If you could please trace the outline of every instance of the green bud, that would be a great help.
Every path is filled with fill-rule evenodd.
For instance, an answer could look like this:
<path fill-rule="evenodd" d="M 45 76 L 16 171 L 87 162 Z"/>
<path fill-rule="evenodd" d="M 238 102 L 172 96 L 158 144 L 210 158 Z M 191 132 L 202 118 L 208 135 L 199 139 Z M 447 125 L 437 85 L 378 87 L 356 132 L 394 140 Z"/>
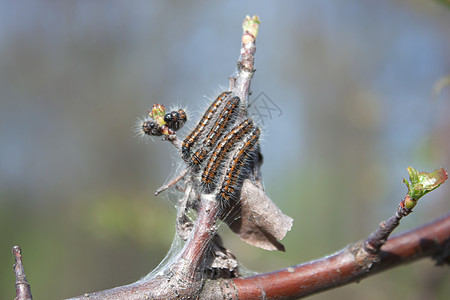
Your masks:
<path fill-rule="evenodd" d="M 153 119 L 156 119 L 161 116 L 162 117 L 164 117 L 165 113 L 165 107 L 163 105 L 159 104 L 154 104 L 151 112 L 150 115 Z"/>
<path fill-rule="evenodd" d="M 260 21 L 258 16 L 256 15 L 255 15 L 252 17 L 251 17 L 247 15 L 243 23 L 243 33 L 248 32 L 255 38 L 257 37 L 259 28 Z"/>
<path fill-rule="evenodd" d="M 408 196 L 406 196 L 402 206 L 408 210 L 412 210 L 416 205 L 417 204 L 417 200 L 414 200 L 412 199 Z"/>
<path fill-rule="evenodd" d="M 149 113 L 151 118 L 156 121 L 156 123 L 162 126 L 166 125 L 166 123 L 164 120 L 165 111 L 165 107 L 163 105 L 159 104 L 154 104 L 152 109 L 150 113 Z"/>
<path fill-rule="evenodd" d="M 416 202 L 423 196 L 439 187 L 443 183 L 448 179 L 447 171 L 442 168 L 438 169 L 431 173 L 423 172 L 419 172 L 411 166 L 407 168 L 409 175 L 410 179 L 410 183 L 403 177 L 403 182 L 407 185 L 408 189 L 408 195 L 410 198 L 405 205 L 414 207 L 416 205 L 408 201 Z"/>

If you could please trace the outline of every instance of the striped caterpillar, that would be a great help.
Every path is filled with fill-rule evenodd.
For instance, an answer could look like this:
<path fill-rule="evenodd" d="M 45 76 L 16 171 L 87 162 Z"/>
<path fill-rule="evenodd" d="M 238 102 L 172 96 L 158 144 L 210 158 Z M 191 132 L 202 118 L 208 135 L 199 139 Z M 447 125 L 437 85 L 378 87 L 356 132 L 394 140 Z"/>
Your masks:
<path fill-rule="evenodd" d="M 253 122 L 251 119 L 247 119 L 232 129 L 220 142 L 216 147 L 211 155 L 203 172 L 201 177 L 201 181 L 204 191 L 208 193 L 212 192 L 216 188 L 217 182 L 217 177 L 220 169 L 223 165 L 227 158 L 228 153 L 244 138 L 246 134 L 250 132 L 253 128 Z"/>
<path fill-rule="evenodd" d="M 218 201 L 222 206 L 231 203 L 231 200 L 238 199 L 243 180 L 249 171 L 248 165 L 254 154 L 255 146 L 258 142 L 260 134 L 260 129 L 256 128 L 249 134 L 245 138 L 242 146 L 234 155 L 225 173 L 225 176 L 220 189 L 216 197 Z"/>
<path fill-rule="evenodd" d="M 215 114 L 217 110 L 222 103 L 232 92 L 227 91 L 220 94 L 210 106 L 205 113 L 195 128 L 184 140 L 182 144 L 182 156 L 186 161 L 190 157 L 191 153 L 191 149 L 203 132 Z"/>
<path fill-rule="evenodd" d="M 218 141 L 224 134 L 230 125 L 233 124 L 238 113 L 240 101 L 239 97 L 233 97 L 232 99 L 228 100 L 220 114 L 205 139 L 202 145 L 195 153 L 191 158 L 190 165 L 196 169 L 204 160 L 209 153 L 211 149 Z"/>

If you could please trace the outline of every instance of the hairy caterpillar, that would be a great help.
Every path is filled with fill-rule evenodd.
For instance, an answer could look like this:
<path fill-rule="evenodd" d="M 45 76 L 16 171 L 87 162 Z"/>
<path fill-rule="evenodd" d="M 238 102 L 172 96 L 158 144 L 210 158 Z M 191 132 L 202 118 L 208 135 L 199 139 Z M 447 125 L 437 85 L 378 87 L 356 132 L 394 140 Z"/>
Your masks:
<path fill-rule="evenodd" d="M 178 109 L 180 110 L 170 112 L 170 113 L 165 114 L 164 119 L 164 120 L 169 128 L 173 129 L 175 131 L 179 130 L 185 123 L 187 121 L 187 117 L 186 112 L 182 109 Z"/>
<path fill-rule="evenodd" d="M 195 167 L 200 165 L 204 160 L 208 154 L 211 150 L 211 149 L 224 134 L 229 126 L 232 125 L 238 113 L 240 101 L 239 97 L 233 97 L 232 99 L 228 100 L 224 107 L 219 116 L 215 121 L 214 124 L 205 139 L 202 145 L 195 153 L 191 158 L 190 164 Z"/>
<path fill-rule="evenodd" d="M 214 150 L 208 161 L 206 166 L 202 174 L 201 181 L 204 191 L 208 193 L 213 191 L 216 188 L 217 178 L 219 171 L 227 159 L 227 155 L 245 136 L 253 127 L 253 122 L 251 119 L 247 119 L 241 123 L 233 128 L 219 143 Z"/>
<path fill-rule="evenodd" d="M 259 139 L 261 129 L 257 128 L 250 133 L 251 134 L 246 135 L 242 146 L 234 155 L 225 173 L 225 176 L 220 190 L 217 196 L 217 200 L 223 205 L 228 204 L 232 200 L 239 197 L 240 190 L 244 179 L 248 172 L 248 164 L 249 160 L 253 157 L 254 153 L 255 146 Z"/>
<path fill-rule="evenodd" d="M 216 113 L 217 110 L 222 103 L 232 92 L 227 91 L 220 94 L 210 106 L 205 113 L 195 128 L 184 140 L 182 144 L 182 156 L 185 160 L 189 158 L 191 154 L 191 148 L 205 129 L 210 121 Z"/>

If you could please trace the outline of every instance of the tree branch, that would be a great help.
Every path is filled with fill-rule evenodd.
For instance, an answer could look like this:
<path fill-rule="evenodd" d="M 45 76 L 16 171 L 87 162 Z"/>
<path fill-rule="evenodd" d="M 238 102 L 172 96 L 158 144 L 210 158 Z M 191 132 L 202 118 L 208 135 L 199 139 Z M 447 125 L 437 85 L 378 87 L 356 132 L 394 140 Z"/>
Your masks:
<path fill-rule="evenodd" d="M 357 242 L 332 255 L 313 261 L 277 271 L 244 278 L 240 278 L 225 280 L 208 280 L 203 287 L 196 286 L 191 277 L 178 273 L 177 281 L 185 284 L 186 289 L 173 289 L 172 280 L 167 274 L 155 277 L 150 280 L 142 280 L 132 284 L 90 294 L 86 294 L 72 299 L 168 299 L 188 297 L 196 294 L 201 287 L 202 291 L 198 297 L 208 299 L 254 299 L 264 295 L 265 299 L 295 299 L 324 291 L 358 281 L 382 271 L 410 262 L 427 257 L 434 259 L 438 265 L 449 264 L 450 252 L 450 213 L 430 223 L 389 239 L 382 247 L 379 255 L 375 256 L 364 250 L 364 241 Z M 20 248 L 16 245 L 12 250 L 16 260 L 14 267 L 16 276 L 16 300 L 32 299 L 30 288 L 25 276 Z M 193 255 L 193 261 L 199 262 L 201 257 L 195 258 L 195 251 L 184 252 L 184 261 Z M 199 241 L 206 238 L 202 236 L 192 239 L 192 243 L 196 244 L 200 247 Z M 208 218 L 207 214 L 198 218 Z"/>
<path fill-rule="evenodd" d="M 375 256 L 364 250 L 364 241 L 357 242 L 332 255 L 314 261 L 273 272 L 244 278 L 216 281 L 210 281 L 205 284 L 202 296 L 206 299 L 213 297 L 218 300 L 217 295 L 221 295 L 222 299 L 256 299 L 264 296 L 264 299 L 295 299 L 331 289 L 340 286 L 359 281 L 364 278 L 399 265 L 426 257 L 431 257 L 441 263 L 449 258 L 450 240 L 450 213 L 422 227 L 411 230 L 388 240 L 382 248 L 379 255 Z"/>

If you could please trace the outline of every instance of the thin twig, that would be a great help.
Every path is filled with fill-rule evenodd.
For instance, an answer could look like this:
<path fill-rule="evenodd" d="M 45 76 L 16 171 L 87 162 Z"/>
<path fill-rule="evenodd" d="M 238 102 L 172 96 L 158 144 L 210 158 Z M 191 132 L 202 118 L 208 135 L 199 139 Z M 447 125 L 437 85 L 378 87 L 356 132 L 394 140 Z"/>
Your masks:
<path fill-rule="evenodd" d="M 168 184 L 164 185 L 157 189 L 154 193 L 155 196 L 159 195 L 160 193 L 168 189 L 174 185 L 179 181 L 184 178 L 187 173 L 188 173 L 188 169 L 184 169 L 181 173 L 171 180 Z"/>
<path fill-rule="evenodd" d="M 407 168 L 410 178 L 411 184 L 405 179 L 402 180 L 408 186 L 408 192 L 404 199 L 400 202 L 394 215 L 389 219 L 380 223 L 380 227 L 366 239 L 364 243 L 364 249 L 373 255 L 377 255 L 379 253 L 380 249 L 385 243 L 390 235 L 400 223 L 400 220 L 404 217 L 408 216 L 416 205 L 421 197 L 437 188 L 441 185 L 449 178 L 446 170 L 442 168 L 438 169 L 431 173 L 425 172 L 419 172 L 411 166 Z"/>
<path fill-rule="evenodd" d="M 364 246 L 365 250 L 373 255 L 379 254 L 380 249 L 386 242 L 391 233 L 398 227 L 402 218 L 410 213 L 412 211 L 408 211 L 404 208 L 399 205 L 395 214 L 389 219 L 385 221 L 381 222 L 377 230 L 370 235 L 364 242 Z"/>
<path fill-rule="evenodd" d="M 240 58 L 237 64 L 238 68 L 238 75 L 236 79 L 230 79 L 230 86 L 233 86 L 233 93 L 237 96 L 239 96 L 243 107 L 248 107 L 248 98 L 250 90 L 250 85 L 254 72 L 255 72 L 254 65 L 256 49 L 256 38 L 258 33 L 260 21 L 257 16 L 251 17 L 247 16 L 244 21 L 243 29 L 243 33 L 241 41 Z"/>
<path fill-rule="evenodd" d="M 11 249 L 15 259 L 14 270 L 15 274 L 15 278 L 16 295 L 15 300 L 19 300 L 32 299 L 32 296 L 30 286 L 27 280 L 23 264 L 21 250 L 20 246 L 15 246 Z"/>

